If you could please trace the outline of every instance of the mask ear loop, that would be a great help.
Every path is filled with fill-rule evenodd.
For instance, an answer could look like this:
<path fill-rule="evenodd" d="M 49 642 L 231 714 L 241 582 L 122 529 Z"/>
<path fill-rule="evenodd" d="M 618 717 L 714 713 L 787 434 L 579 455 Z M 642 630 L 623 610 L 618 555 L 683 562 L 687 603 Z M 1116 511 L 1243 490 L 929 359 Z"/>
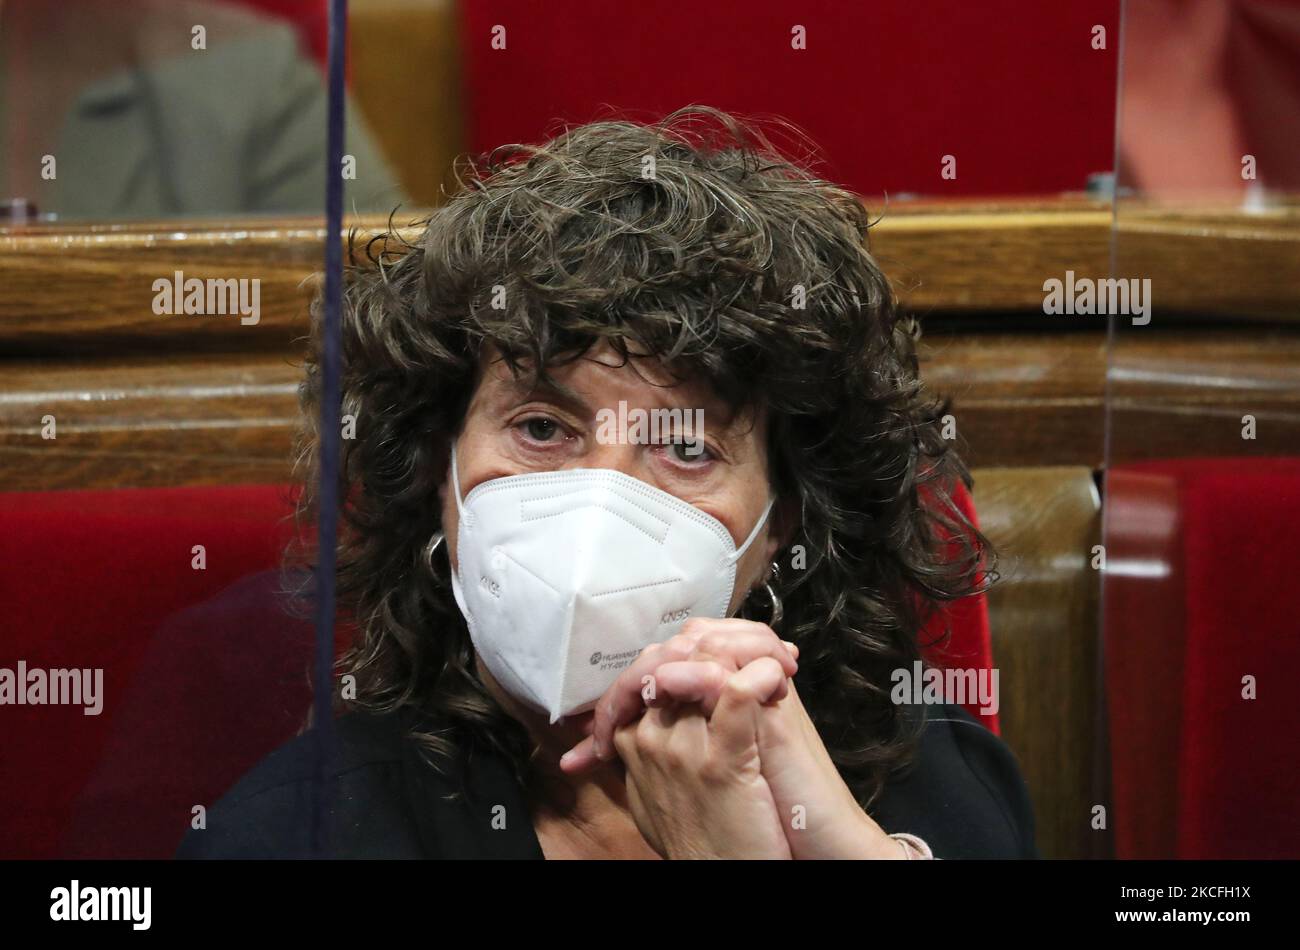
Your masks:
<path fill-rule="evenodd" d="M 470 519 L 463 505 L 458 475 L 458 469 L 456 453 L 456 438 L 452 439 L 450 449 L 451 473 L 455 499 L 461 523 L 469 523 Z"/>
<path fill-rule="evenodd" d="M 745 541 L 728 559 L 729 563 L 734 563 L 740 559 L 757 536 L 761 528 L 765 525 L 776 500 L 776 495 L 769 497 L 768 503 L 762 515 Z M 783 607 L 780 599 L 770 583 L 764 585 L 766 591 L 771 599 L 771 615 L 767 626 L 775 630 L 783 618 Z M 774 570 L 779 570 L 774 561 L 773 566 Z"/>
<path fill-rule="evenodd" d="M 776 495 L 771 495 L 763 513 L 746 539 L 734 553 L 728 556 L 728 563 L 737 562 L 744 554 L 765 524 L 776 500 Z"/>

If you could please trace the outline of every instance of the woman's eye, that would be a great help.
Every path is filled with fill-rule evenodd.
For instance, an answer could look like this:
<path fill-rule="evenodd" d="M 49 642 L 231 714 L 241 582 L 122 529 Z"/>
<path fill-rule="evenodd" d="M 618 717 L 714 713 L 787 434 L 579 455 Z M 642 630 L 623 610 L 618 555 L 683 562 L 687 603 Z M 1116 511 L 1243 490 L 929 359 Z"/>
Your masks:
<path fill-rule="evenodd" d="M 669 445 L 669 449 L 675 460 L 685 463 L 695 463 L 710 460 L 713 456 L 701 440 L 687 440 L 674 442 Z"/>
<path fill-rule="evenodd" d="M 551 441 L 553 437 L 559 433 L 559 426 L 554 420 L 543 417 L 535 417 L 525 420 L 521 423 L 529 437 L 540 442 L 546 442 Z"/>

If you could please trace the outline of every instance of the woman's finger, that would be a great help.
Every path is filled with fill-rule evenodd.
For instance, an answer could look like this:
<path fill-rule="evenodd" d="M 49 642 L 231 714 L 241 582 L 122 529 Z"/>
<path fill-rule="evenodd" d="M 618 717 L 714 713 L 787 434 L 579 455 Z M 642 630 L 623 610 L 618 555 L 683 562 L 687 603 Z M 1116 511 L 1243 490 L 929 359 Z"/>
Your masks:
<path fill-rule="evenodd" d="M 670 661 L 656 668 L 644 697 L 647 706 L 660 710 L 675 704 L 698 703 L 706 716 L 711 714 L 726 677 L 736 672 L 733 668 L 715 660 Z M 576 774 L 588 769 L 599 761 L 594 749 L 594 736 L 588 736 L 561 758 L 560 769 L 568 774 Z M 618 723 L 611 733 L 611 744 L 620 731 L 637 717 L 630 717 L 628 722 Z"/>
<path fill-rule="evenodd" d="M 712 660 L 689 660 L 668 663 L 658 668 L 654 675 L 655 700 L 654 705 L 665 705 L 669 703 L 698 703 L 705 715 L 712 716 L 727 679 L 739 673 Z M 786 696 L 788 679 L 783 673 L 770 700 L 778 700 Z"/>
<path fill-rule="evenodd" d="M 661 664 L 687 658 L 694 652 L 699 636 L 684 631 L 664 642 L 646 647 L 640 654 L 616 679 L 597 702 L 594 711 L 590 744 L 585 742 L 598 759 L 606 760 L 614 756 L 612 737 L 615 730 L 637 718 L 645 708 L 642 692 L 644 681 Z"/>
<path fill-rule="evenodd" d="M 780 663 L 790 678 L 797 672 L 796 646 L 778 638 L 769 627 L 755 622 L 738 619 L 697 618 L 687 622 L 679 634 L 658 647 L 648 647 L 617 679 L 596 704 L 591 743 L 581 742 L 600 760 L 612 759 L 614 750 L 611 739 L 614 731 L 639 716 L 646 706 L 657 705 L 648 690 L 655 684 L 652 678 L 659 666 L 702 654 L 739 669 L 761 656 L 770 656 Z M 590 764 L 586 750 L 569 763 L 583 767 Z"/>
<path fill-rule="evenodd" d="M 720 655 L 741 644 L 764 644 L 763 648 L 750 647 L 751 659 L 761 655 L 770 655 L 789 670 L 788 675 L 793 676 L 797 668 L 798 648 L 793 642 L 783 640 L 766 624 L 739 618 L 692 618 L 682 627 L 682 634 L 695 638 L 698 652 Z"/>
<path fill-rule="evenodd" d="M 770 657 L 761 657 L 725 679 L 709 723 L 710 735 L 717 741 L 721 755 L 740 754 L 756 742 L 759 712 L 764 705 L 781 698 L 787 682 L 782 665 Z"/>

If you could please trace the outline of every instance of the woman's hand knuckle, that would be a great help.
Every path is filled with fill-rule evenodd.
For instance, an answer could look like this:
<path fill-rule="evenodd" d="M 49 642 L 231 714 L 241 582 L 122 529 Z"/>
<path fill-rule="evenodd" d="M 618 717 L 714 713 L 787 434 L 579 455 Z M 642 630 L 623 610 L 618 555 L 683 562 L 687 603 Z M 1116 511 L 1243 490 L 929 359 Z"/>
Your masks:
<path fill-rule="evenodd" d="M 727 645 L 728 638 L 716 630 L 711 630 L 703 635 L 699 641 L 697 648 L 700 652 L 715 654 L 725 649 Z"/>
<path fill-rule="evenodd" d="M 685 771 L 690 765 L 689 757 L 685 750 L 679 746 L 672 743 L 667 743 L 657 753 L 657 758 L 663 765 L 667 769 L 677 772 Z"/>
<path fill-rule="evenodd" d="M 658 735 L 649 726 L 648 717 L 641 717 L 633 731 L 633 744 L 638 753 L 642 755 L 655 755 L 659 744 Z"/>
<path fill-rule="evenodd" d="M 708 622 L 705 618 L 695 617 L 690 617 L 685 622 L 679 632 L 678 636 L 692 638 L 706 632 L 708 628 Z"/>
<path fill-rule="evenodd" d="M 613 737 L 613 743 L 621 758 L 626 761 L 629 756 L 637 747 L 636 730 L 626 727 L 615 730 Z"/>
<path fill-rule="evenodd" d="M 739 677 L 735 676 L 730 676 L 723 681 L 720 688 L 722 700 L 730 704 L 740 704 L 753 701 L 755 696 L 754 691 L 748 683 Z"/>
<path fill-rule="evenodd" d="M 684 627 L 683 630 L 665 642 L 665 650 L 671 654 L 680 656 L 689 655 L 694 645 L 694 641 L 692 637 L 687 636 Z"/>
<path fill-rule="evenodd" d="M 725 786 L 734 779 L 734 772 L 729 764 L 716 757 L 710 757 L 700 764 L 696 771 L 699 781 L 710 788 L 715 789 Z"/>

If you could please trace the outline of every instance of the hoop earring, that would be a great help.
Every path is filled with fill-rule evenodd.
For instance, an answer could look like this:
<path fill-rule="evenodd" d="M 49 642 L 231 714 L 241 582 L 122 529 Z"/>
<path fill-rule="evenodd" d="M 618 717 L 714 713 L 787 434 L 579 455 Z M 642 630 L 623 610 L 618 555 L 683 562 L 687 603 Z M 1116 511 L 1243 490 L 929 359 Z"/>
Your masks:
<path fill-rule="evenodd" d="M 439 530 L 432 537 L 425 549 L 424 556 L 425 563 L 431 575 L 437 580 L 438 576 L 433 564 L 433 557 L 437 550 L 443 543 L 445 539 L 445 532 Z"/>
<path fill-rule="evenodd" d="M 770 582 L 765 582 L 764 587 L 771 601 L 769 627 L 775 631 L 783 618 L 783 605 L 781 599 Z M 772 579 L 779 581 L 780 569 L 778 562 L 772 561 Z"/>

